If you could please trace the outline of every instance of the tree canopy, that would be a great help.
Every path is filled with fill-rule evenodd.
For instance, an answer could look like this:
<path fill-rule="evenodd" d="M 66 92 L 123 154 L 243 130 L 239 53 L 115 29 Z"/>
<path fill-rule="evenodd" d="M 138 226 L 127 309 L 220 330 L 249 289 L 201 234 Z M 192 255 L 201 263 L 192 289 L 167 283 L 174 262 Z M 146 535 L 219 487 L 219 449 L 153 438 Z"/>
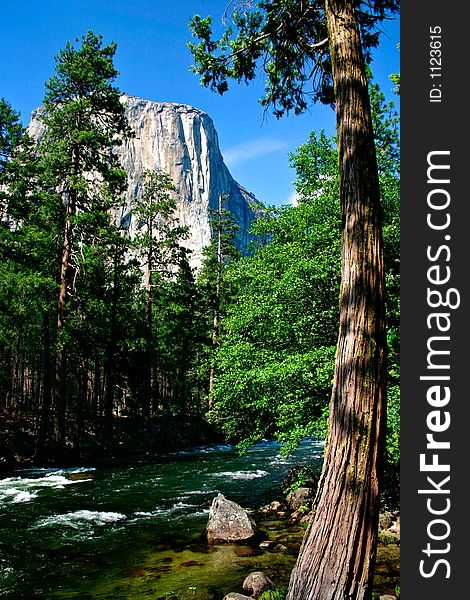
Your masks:
<path fill-rule="evenodd" d="M 219 39 L 214 39 L 214 30 L 212 17 L 193 16 L 190 24 L 191 32 L 200 41 L 187 43 L 194 57 L 193 73 L 201 75 L 201 84 L 223 95 L 228 89 L 230 80 L 248 83 L 254 79 L 259 71 L 265 75 L 265 92 L 259 102 L 267 109 L 271 109 L 278 118 L 291 111 L 297 114 L 305 111 L 310 103 L 318 101 L 333 106 L 335 102 L 332 68 L 324 1 L 318 0 L 301 1 L 295 0 L 264 0 L 256 2 L 230 2 L 224 16 L 227 23 L 230 10 L 231 21 Z M 371 58 L 371 50 L 378 46 L 380 34 L 379 23 L 399 11 L 399 2 L 395 0 L 354 1 L 361 36 L 363 52 L 367 63 Z"/>
<path fill-rule="evenodd" d="M 259 241 L 252 254 L 231 265 L 224 272 L 225 281 L 236 293 L 223 324 L 217 360 L 219 368 L 215 389 L 215 403 L 210 417 L 222 426 L 227 435 L 238 441 L 242 448 L 270 435 L 276 435 L 289 451 L 305 436 L 325 437 L 333 373 L 339 311 L 338 301 L 340 281 L 341 223 L 336 143 L 322 132 L 313 131 L 306 142 L 289 157 L 296 174 L 297 205 L 268 209 L 266 216 L 257 220 L 253 229 Z M 396 473 L 398 455 L 397 388 L 399 381 L 399 145 L 396 114 L 391 103 L 387 104 L 379 87 L 370 84 L 377 152 L 379 156 L 382 205 L 384 209 L 384 232 L 387 269 L 387 330 L 389 358 L 389 434 L 387 438 L 387 452 L 391 473 Z"/>

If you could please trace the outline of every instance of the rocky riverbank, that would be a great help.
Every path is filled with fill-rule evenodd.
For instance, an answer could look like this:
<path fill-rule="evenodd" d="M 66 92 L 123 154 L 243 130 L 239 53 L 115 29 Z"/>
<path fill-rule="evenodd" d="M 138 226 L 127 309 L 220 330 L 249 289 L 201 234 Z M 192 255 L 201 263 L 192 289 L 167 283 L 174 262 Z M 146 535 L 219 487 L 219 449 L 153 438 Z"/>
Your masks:
<path fill-rule="evenodd" d="M 260 598 L 264 600 L 283 600 L 288 586 L 290 572 L 295 563 L 305 530 L 312 515 L 311 509 L 314 498 L 314 490 L 317 484 L 317 475 L 308 468 L 301 467 L 292 469 L 281 486 L 282 494 L 279 499 L 259 508 L 255 515 L 257 537 L 262 539 L 252 544 L 257 546 L 256 551 L 268 553 L 269 559 L 264 570 L 252 572 L 245 577 L 239 588 L 224 596 L 224 600 L 247 600 Z M 381 512 L 379 526 L 379 542 L 373 592 L 374 599 L 393 600 L 399 598 L 400 570 L 400 518 L 398 510 Z M 222 517 L 234 523 L 243 521 L 238 515 L 244 510 L 240 507 L 235 509 L 227 504 L 227 510 L 220 510 L 220 505 L 227 501 L 223 497 L 215 502 L 214 518 L 220 531 L 225 530 L 220 523 Z M 240 541 L 247 534 L 240 528 Z M 232 526 L 231 540 L 235 539 Z M 208 518 L 210 524 L 212 515 Z M 249 555 L 249 549 L 244 551 Z"/>
<path fill-rule="evenodd" d="M 266 515 L 267 507 L 263 507 L 254 516 L 263 539 L 252 544 L 238 546 L 232 550 L 237 558 L 241 557 L 240 579 L 237 585 L 233 586 L 232 591 L 224 596 L 224 600 L 242 600 L 262 597 L 262 600 L 284 600 L 289 581 L 291 571 L 295 564 L 306 526 L 291 518 L 295 511 L 291 511 L 287 505 L 279 503 L 271 503 L 269 513 Z M 386 529 L 380 529 L 373 593 L 374 600 L 388 595 L 388 600 L 399 597 L 400 571 L 400 544 L 399 534 L 394 531 L 394 525 Z M 258 581 L 256 591 L 248 586 L 252 578 Z M 391 516 L 384 514 L 384 520 L 388 522 Z M 270 510 L 275 508 L 279 508 L 274 513 Z M 265 585 L 260 585 L 266 577 Z M 263 577 L 255 575 L 261 573 Z"/>

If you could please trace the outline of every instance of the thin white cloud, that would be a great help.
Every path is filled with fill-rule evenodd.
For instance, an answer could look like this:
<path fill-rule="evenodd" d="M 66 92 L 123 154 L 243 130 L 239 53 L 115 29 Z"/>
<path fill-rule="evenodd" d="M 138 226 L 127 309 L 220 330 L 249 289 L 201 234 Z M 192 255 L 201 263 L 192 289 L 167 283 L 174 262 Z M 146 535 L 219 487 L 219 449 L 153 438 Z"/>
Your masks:
<path fill-rule="evenodd" d="M 266 155 L 281 150 L 285 150 L 288 146 L 287 142 L 279 139 L 268 137 L 263 137 L 240 144 L 227 149 L 223 153 L 225 163 L 230 167 L 236 166 L 254 158 Z"/>
<path fill-rule="evenodd" d="M 298 204 L 298 198 L 297 191 L 295 190 L 293 190 L 291 194 L 289 196 L 286 202 L 286 204 L 290 204 L 293 206 L 297 206 Z"/>

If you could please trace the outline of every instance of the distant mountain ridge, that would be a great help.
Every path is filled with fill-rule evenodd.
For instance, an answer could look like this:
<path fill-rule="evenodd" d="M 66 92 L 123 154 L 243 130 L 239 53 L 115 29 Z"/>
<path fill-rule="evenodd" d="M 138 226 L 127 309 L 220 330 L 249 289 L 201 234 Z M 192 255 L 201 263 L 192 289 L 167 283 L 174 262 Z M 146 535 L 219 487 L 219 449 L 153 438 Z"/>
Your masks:
<path fill-rule="evenodd" d="M 250 239 L 249 230 L 253 221 L 263 208 L 260 202 L 249 192 L 234 180 L 225 164 L 219 147 L 218 136 L 211 118 L 200 110 L 188 105 L 165 102 L 156 102 L 131 96 L 123 95 L 122 100 L 126 105 L 126 112 L 129 125 L 134 135 L 123 143 L 117 150 L 128 178 L 128 188 L 126 194 L 126 205 L 122 216 L 132 235 L 134 228 L 132 213 L 133 200 L 142 193 L 142 174 L 144 170 L 158 168 L 169 174 L 177 189 L 177 216 L 181 225 L 189 227 L 189 237 L 183 244 L 191 250 L 190 264 L 197 269 L 202 262 L 202 250 L 210 241 L 209 209 L 217 209 L 219 193 L 227 197 L 223 207 L 232 213 L 239 227 L 236 238 L 236 243 L 239 250 L 246 252 Z M 28 129 L 36 139 L 41 139 L 45 129 L 40 117 L 41 107 L 34 111 Z"/>

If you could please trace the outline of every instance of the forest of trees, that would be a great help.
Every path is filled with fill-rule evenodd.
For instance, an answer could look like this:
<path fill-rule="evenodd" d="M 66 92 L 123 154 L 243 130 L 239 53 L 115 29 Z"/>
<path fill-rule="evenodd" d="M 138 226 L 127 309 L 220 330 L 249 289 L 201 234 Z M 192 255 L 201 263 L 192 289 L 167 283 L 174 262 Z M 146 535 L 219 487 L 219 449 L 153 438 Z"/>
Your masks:
<path fill-rule="evenodd" d="M 144 191 L 133 207 L 138 233 L 131 239 L 118 218 L 127 179 L 112 150 L 129 134 L 119 90 L 112 85 L 117 73 L 113 65 L 115 45 L 103 45 L 101 38 L 90 32 L 75 46 L 69 43 L 57 58 L 56 73 L 47 84 L 42 118 L 46 131 L 41 140 L 33 140 L 20 124 L 20 117 L 4 98 L 0 104 L 1 147 L 0 312 L 0 411 L 6 425 L 17 422 L 34 437 L 36 463 L 68 450 L 77 456 L 87 440 L 104 447 L 113 445 L 113 423 L 121 417 L 135 419 L 140 432 L 155 415 L 203 415 L 207 407 L 207 384 L 210 360 L 212 311 L 196 282 L 183 244 L 186 232 L 175 220 L 177 191 L 166 174 L 157 171 L 144 174 Z"/>
<path fill-rule="evenodd" d="M 267 207 L 254 226 L 255 239 L 249 256 L 241 257 L 234 244 L 236 225 L 223 206 L 223 197 L 211 216 L 213 236 L 198 274 L 191 269 L 184 243 L 186 232 L 174 218 L 177 191 L 165 172 L 146 172 L 142 197 L 136 199 L 133 210 L 140 227 L 133 238 L 116 218 L 126 184 L 115 155 L 105 151 L 117 143 L 116 134 L 129 135 L 117 89 L 112 87 L 114 46 L 103 46 L 101 38 L 89 33 L 76 48 L 70 44 L 57 59 L 58 75 L 47 84 L 45 122 L 48 134 L 37 144 L 22 127 L 19 116 L 4 98 L 0 103 L 2 204 L 0 284 L 1 290 L 0 366 L 1 414 L 6 422 L 17 421 L 34 437 L 36 462 L 56 456 L 57 444 L 79 454 L 84 442 L 113 447 L 113 422 L 134 419 L 137 430 L 145 430 L 145 423 L 157 416 L 208 416 L 210 422 L 243 448 L 269 435 L 278 437 L 289 451 L 306 435 L 324 436 L 334 365 L 339 305 L 341 226 L 336 143 L 318 131 L 289 158 L 296 172 L 297 206 Z M 376 85 L 370 85 L 385 218 L 388 302 L 389 378 L 389 419 L 388 456 L 396 467 L 398 458 L 399 181 L 397 116 Z M 90 51 L 97 65 L 87 57 L 87 72 L 79 74 L 90 87 L 82 97 L 70 90 L 73 64 Z M 102 105 L 115 112 L 103 131 L 95 131 L 94 115 L 99 114 Z M 89 164 L 98 165 L 98 156 L 106 156 L 98 186 Z M 76 186 L 75 209 L 68 199 Z M 76 122 L 84 129 L 77 134 Z"/>
<path fill-rule="evenodd" d="M 20 116 L 5 98 L 0 101 L 0 412 L 4 434 L 0 441 L 3 464 L 32 460 L 38 464 L 96 453 L 164 448 L 156 423 L 162 418 L 188 424 L 191 418 L 206 422 L 242 449 L 267 436 L 278 438 L 288 452 L 306 436 L 327 437 L 324 467 L 317 494 L 315 518 L 310 523 L 290 585 L 289 599 L 369 598 L 383 472 L 396 482 L 399 456 L 399 144 L 397 115 L 373 81 L 365 65 L 378 41 L 376 25 L 399 8 L 393 1 L 367 3 L 333 0 L 315 5 L 282 0 L 257 3 L 253 10 L 232 15 L 238 35 L 229 28 L 218 43 L 212 40 L 211 20 L 194 17 L 191 27 L 200 44 L 189 44 L 204 85 L 224 94 L 228 79 L 251 81 L 260 61 L 268 82 L 262 103 L 278 116 L 305 111 L 311 99 L 336 106 L 337 139 L 316 130 L 289 158 L 296 172 L 297 206 L 267 207 L 254 226 L 252 251 L 242 258 L 233 244 L 236 226 L 221 197 L 211 215 L 212 239 L 199 272 L 192 271 L 184 242 L 188 231 L 175 218 L 178 191 L 166 172 L 145 172 L 142 193 L 132 207 L 138 230 L 132 238 L 118 216 L 127 179 L 114 150 L 134 133 L 127 126 L 113 62 L 116 48 L 91 32 L 59 52 L 54 76 L 47 82 L 41 117 L 46 133 L 33 140 L 21 124 Z M 332 546 L 332 531 L 345 556 Z"/>
<path fill-rule="evenodd" d="M 55 456 L 57 410 L 53 377 L 59 334 L 68 360 L 63 384 L 66 446 L 78 453 L 86 443 L 113 446 L 113 421 L 133 419 L 138 431 L 145 429 L 145 422 L 161 415 L 206 417 L 242 448 L 269 435 L 278 437 L 289 451 L 305 436 L 324 436 L 333 373 L 338 317 L 340 232 L 336 141 L 317 131 L 289 158 L 295 170 L 298 206 L 267 207 L 253 228 L 256 239 L 249 256 L 241 257 L 234 244 L 236 224 L 221 204 L 211 215 L 213 238 L 197 276 L 190 267 L 184 244 L 185 231 L 173 217 L 177 192 L 166 173 L 147 172 L 143 197 L 135 201 L 134 212 L 141 226 L 133 240 L 112 215 L 120 200 L 119 194 L 112 205 L 105 193 L 74 217 L 74 236 L 81 243 L 72 260 L 73 280 L 68 286 L 64 331 L 58 334 L 57 323 L 65 209 L 40 146 L 24 132 L 18 115 L 3 98 L 0 104 L 2 132 L 2 207 L 0 284 L 1 290 L 1 415 L 7 422 L 18 421 L 35 439 L 36 462 Z M 388 297 L 389 383 L 389 419 L 388 454 L 394 475 L 398 464 L 399 302 L 399 184 L 397 115 L 377 86 L 370 85 L 384 207 Z"/>

